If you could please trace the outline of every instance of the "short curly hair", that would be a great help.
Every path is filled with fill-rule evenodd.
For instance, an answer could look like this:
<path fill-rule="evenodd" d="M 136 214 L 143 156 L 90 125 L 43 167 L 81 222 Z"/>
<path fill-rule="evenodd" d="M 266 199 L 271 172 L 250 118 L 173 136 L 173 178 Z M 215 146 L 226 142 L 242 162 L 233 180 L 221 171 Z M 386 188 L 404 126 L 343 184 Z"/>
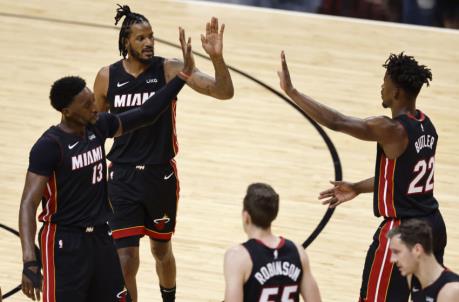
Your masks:
<path fill-rule="evenodd" d="M 404 90 L 409 94 L 416 97 L 419 93 L 424 83 L 429 87 L 429 83 L 432 79 L 432 75 L 431 70 L 424 65 L 420 65 L 412 56 L 407 56 L 402 51 L 399 55 L 391 54 L 384 64 L 382 66 L 387 69 L 387 73 L 395 84 Z"/>
<path fill-rule="evenodd" d="M 75 96 L 81 92 L 86 86 L 85 80 L 80 77 L 76 76 L 66 76 L 55 81 L 52 86 L 50 92 L 50 99 L 52 107 L 59 111 L 69 106 L 73 100 Z"/>

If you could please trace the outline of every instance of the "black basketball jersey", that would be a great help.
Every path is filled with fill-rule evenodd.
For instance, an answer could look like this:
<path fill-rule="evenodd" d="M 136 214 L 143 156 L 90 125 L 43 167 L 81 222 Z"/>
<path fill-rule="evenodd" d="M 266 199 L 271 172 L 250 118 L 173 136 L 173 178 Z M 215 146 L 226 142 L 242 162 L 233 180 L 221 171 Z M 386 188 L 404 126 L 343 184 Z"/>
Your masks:
<path fill-rule="evenodd" d="M 115 138 L 111 149 L 107 156 L 109 160 L 115 163 L 120 163 L 136 165 L 151 164 L 160 164 L 167 163 L 175 156 L 178 151 L 178 146 L 175 127 L 175 119 L 176 99 L 167 108 L 158 119 L 148 126 L 126 133 L 119 137 Z M 141 74 L 136 78 L 126 72 L 124 68 L 121 60 L 109 66 L 109 83 L 107 97 L 110 107 L 110 112 L 117 114 L 139 106 L 141 105 L 158 90 L 166 84 L 164 74 L 164 58 L 158 57 L 154 57 L 151 61 L 150 66 Z"/>
<path fill-rule="evenodd" d="M 118 119 L 109 113 L 99 114 L 96 124 L 87 126 L 85 136 L 82 137 L 65 132 L 56 126 L 52 126 L 41 136 L 32 149 L 30 157 L 29 171 L 50 177 L 42 196 L 42 212 L 39 216 L 40 221 L 63 225 L 85 227 L 99 225 L 106 222 L 111 212 L 107 194 L 106 167 L 104 144 L 107 137 L 112 137 L 118 126 Z"/>
<path fill-rule="evenodd" d="M 404 153 L 399 157 L 395 159 L 390 159 L 386 157 L 383 150 L 379 144 L 377 146 L 377 153 L 375 173 L 374 194 L 374 212 L 376 216 L 390 217 L 395 218 L 404 218 L 424 216 L 429 214 L 438 208 L 438 201 L 433 197 L 434 179 L 435 153 L 438 139 L 438 135 L 430 119 L 420 111 L 417 111 L 417 117 L 410 114 L 400 115 L 394 119 L 399 121 L 404 127 L 408 136 L 408 145 Z"/>
<path fill-rule="evenodd" d="M 452 282 L 459 282 L 459 275 L 445 269 L 440 276 L 435 282 L 423 289 L 418 279 L 413 275 L 411 283 L 411 302 L 436 302 L 439 292 L 443 288 L 445 284 Z"/>
<path fill-rule="evenodd" d="M 253 265 L 252 271 L 243 289 L 244 293 L 244 302 L 271 301 L 299 301 L 300 286 L 302 278 L 303 272 L 300 256 L 297 248 L 294 243 L 281 237 L 281 241 L 278 247 L 274 249 L 268 247 L 258 240 L 251 239 L 242 244 L 249 252 Z"/>

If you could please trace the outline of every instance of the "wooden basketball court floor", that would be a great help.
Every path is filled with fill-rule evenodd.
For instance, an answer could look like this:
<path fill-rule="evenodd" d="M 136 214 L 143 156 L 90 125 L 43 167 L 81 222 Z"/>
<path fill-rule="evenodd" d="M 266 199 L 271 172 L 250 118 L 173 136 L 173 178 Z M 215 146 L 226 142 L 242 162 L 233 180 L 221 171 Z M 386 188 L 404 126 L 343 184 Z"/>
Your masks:
<path fill-rule="evenodd" d="M 433 119 L 440 137 L 436 160 L 435 189 L 448 229 L 449 242 L 446 251 L 445 264 L 459 272 L 459 233 L 458 184 L 459 146 L 457 142 L 459 81 L 459 31 L 426 28 L 218 4 L 186 1 L 128 1 L 133 11 L 144 14 L 150 21 L 157 37 L 174 43 L 178 43 L 178 25 L 183 26 L 192 38 L 194 50 L 203 53 L 199 38 L 209 18 L 216 16 L 225 23 L 224 52 L 227 63 L 278 89 L 279 52 L 285 49 L 295 85 L 302 91 L 346 114 L 362 117 L 391 113 L 381 107 L 380 90 L 384 70 L 381 66 L 390 53 L 405 51 L 433 69 L 432 87 L 422 89 L 417 105 Z M 221 301 L 223 297 L 222 261 L 225 249 L 244 240 L 240 217 L 242 197 L 248 184 L 254 182 L 269 182 L 281 195 L 280 213 L 273 227 L 274 231 L 301 243 L 316 226 L 326 209 L 317 199 L 318 193 L 328 187 L 334 173 L 330 154 L 316 130 L 296 111 L 266 89 L 233 72 L 235 95 L 232 100 L 220 102 L 198 94 L 186 87 L 180 95 L 177 118 L 180 153 L 177 158 L 181 183 L 178 223 L 173 242 L 178 270 L 178 301 Z M 0 193 L 0 222 L 17 229 L 19 203 L 28 162 L 28 153 L 35 140 L 52 124 L 58 123 L 60 116 L 49 105 L 48 94 L 51 83 L 59 77 L 76 74 L 85 77 L 90 88 L 99 68 L 118 60 L 118 30 L 112 29 L 116 1 L 14 1 L 0 0 Z M 321 289 L 323 301 L 356 301 L 365 254 L 380 220 L 372 215 L 372 196 L 367 194 L 339 207 L 325 229 L 308 249 L 313 271 Z M 345 180 L 355 181 L 374 175 L 375 143 L 360 141 L 342 134 L 326 130 L 338 150 Z M 0 285 L 4 293 L 19 284 L 22 269 L 20 243 L 16 237 L 0 229 Z M 141 266 L 138 276 L 140 301 L 160 301 L 153 259 L 150 255 L 148 241 L 141 241 Z M 168 57 L 182 57 L 178 49 L 156 42 L 156 54 Z M 196 58 L 198 68 L 210 73 L 214 71 L 206 59 Z M 21 292 L 5 301 L 28 301 Z"/>

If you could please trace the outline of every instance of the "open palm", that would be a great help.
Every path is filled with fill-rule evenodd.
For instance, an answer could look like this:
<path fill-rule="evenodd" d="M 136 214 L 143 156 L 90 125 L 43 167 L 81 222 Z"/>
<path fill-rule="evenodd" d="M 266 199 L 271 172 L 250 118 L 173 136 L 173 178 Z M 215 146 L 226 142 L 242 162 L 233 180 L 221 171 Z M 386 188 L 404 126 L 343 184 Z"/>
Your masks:
<path fill-rule="evenodd" d="M 201 36 L 202 46 L 208 55 L 212 57 L 222 56 L 223 48 L 223 35 L 225 26 L 223 23 L 219 31 L 218 19 L 212 16 L 211 22 L 206 23 L 206 33 L 204 37 L 203 33 Z"/>

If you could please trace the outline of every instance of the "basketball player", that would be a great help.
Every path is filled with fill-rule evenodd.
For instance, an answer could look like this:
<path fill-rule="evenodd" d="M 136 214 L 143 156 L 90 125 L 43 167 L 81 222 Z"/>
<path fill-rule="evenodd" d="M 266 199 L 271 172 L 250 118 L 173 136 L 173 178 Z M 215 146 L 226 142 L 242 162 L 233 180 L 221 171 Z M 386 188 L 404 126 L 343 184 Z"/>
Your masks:
<path fill-rule="evenodd" d="M 116 213 L 110 223 L 127 287 L 133 298 L 137 302 L 136 276 L 139 266 L 139 239 L 146 234 L 150 239 L 151 251 L 155 259 L 161 294 L 164 301 L 174 301 L 176 288 L 176 265 L 170 240 L 175 228 L 179 190 L 177 170 L 174 158 L 178 151 L 175 123 L 176 103 L 167 108 L 156 122 L 144 128 L 116 138 L 107 158 L 111 161 L 109 184 L 109 196 Z M 116 22 L 124 18 L 119 36 L 119 49 L 123 59 L 100 70 L 95 81 L 94 88 L 98 110 L 119 113 L 140 105 L 145 97 L 151 95 L 168 82 L 181 70 L 183 63 L 175 59 L 166 59 L 154 55 L 154 35 L 149 21 L 142 15 L 131 12 L 127 5 L 117 9 Z M 223 59 L 223 24 L 219 32 L 218 19 L 212 18 L 211 22 L 207 23 L 206 34 L 201 36 L 202 46 L 211 59 L 215 69 L 215 79 L 195 69 L 186 84 L 198 92 L 220 99 L 230 99 L 233 95 L 233 86 L 229 71 Z M 185 43 L 184 30 L 180 28 L 181 44 Z"/>
<path fill-rule="evenodd" d="M 107 113 L 97 114 L 93 93 L 87 88 L 84 80 L 78 77 L 67 77 L 57 80 L 53 85 L 50 93 L 51 105 L 62 114 L 61 121 L 57 126 L 50 127 L 35 143 L 30 153 L 29 165 L 22 197 L 19 216 L 19 225 L 24 265 L 22 279 L 22 290 L 31 300 L 39 299 L 42 290 L 44 302 L 75 302 L 92 301 L 103 302 L 126 301 L 127 297 L 119 261 L 107 223 L 111 211 L 107 196 L 106 167 L 104 145 L 106 138 L 120 135 L 151 123 L 170 105 L 172 100 L 184 85 L 194 68 L 190 39 L 183 50 L 185 63 L 182 71 L 164 87 L 148 99 L 141 106 L 117 115 Z M 43 223 L 39 236 L 43 268 L 43 288 L 40 270 L 40 264 L 34 249 L 34 242 L 36 231 L 36 211 L 41 200 L 43 210 L 38 219 Z"/>
<path fill-rule="evenodd" d="M 390 240 L 391 260 L 399 269 L 402 275 L 407 277 L 409 281 L 411 290 L 411 298 L 413 302 L 459 302 L 459 275 L 445 269 L 437 260 L 433 254 L 432 235 L 431 227 L 427 222 L 417 219 L 411 219 L 403 222 L 400 226 L 393 229 L 389 232 L 388 236 Z"/>
<path fill-rule="evenodd" d="M 390 261 L 390 253 L 387 242 L 387 233 L 394 227 L 399 225 L 401 219 L 417 217 L 422 217 L 431 223 L 434 235 L 434 253 L 440 263 L 442 263 L 446 239 L 446 230 L 443 219 L 438 209 L 438 201 L 433 197 L 435 154 L 438 137 L 435 128 L 428 116 L 416 108 L 416 99 L 423 85 L 428 85 L 432 77 L 430 69 L 420 64 L 412 57 L 401 53 L 397 55 L 391 54 L 383 66 L 386 70 L 381 90 L 382 106 L 391 110 L 391 118 L 385 116 L 371 117 L 364 119 L 347 116 L 318 102 L 296 90 L 291 82 L 284 53 L 281 53 L 282 69 L 279 73 L 281 87 L 294 102 L 307 114 L 319 123 L 333 130 L 343 132 L 362 140 L 377 142 L 377 152 L 375 176 L 357 183 L 333 182 L 334 187 L 321 193 L 319 199 L 326 199 L 324 203 L 334 207 L 357 196 L 361 193 L 374 192 L 374 214 L 384 219 L 373 237 L 373 242 L 367 252 L 359 301 L 376 301 L 407 302 L 409 290 L 405 279 Z"/>
<path fill-rule="evenodd" d="M 251 302 L 258 301 L 262 302 L 275 301 L 299 301 L 300 293 L 305 302 L 316 302 L 321 301 L 319 290 L 316 282 L 311 272 L 307 255 L 302 247 L 282 237 L 276 236 L 271 232 L 271 223 L 277 216 L 279 205 L 279 196 L 268 184 L 256 183 L 249 186 L 243 202 L 243 210 L 242 215 L 243 227 L 249 238 L 245 243 L 238 245 L 227 250 L 224 261 L 225 291 L 225 302 Z"/>

